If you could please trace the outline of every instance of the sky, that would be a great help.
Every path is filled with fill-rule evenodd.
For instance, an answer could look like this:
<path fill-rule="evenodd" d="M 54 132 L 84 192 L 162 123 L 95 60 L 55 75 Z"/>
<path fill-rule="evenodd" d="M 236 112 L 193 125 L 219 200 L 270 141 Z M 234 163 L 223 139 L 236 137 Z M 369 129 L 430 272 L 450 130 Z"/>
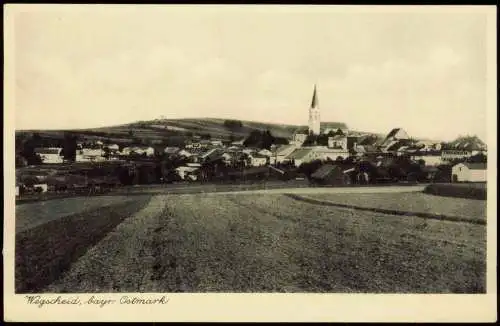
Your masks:
<path fill-rule="evenodd" d="M 396 127 L 404 128 L 411 136 L 450 141 L 459 135 L 474 134 L 486 139 L 487 15 L 479 10 L 412 10 L 400 7 L 272 6 L 179 6 L 33 5 L 13 14 L 13 40 L 15 68 L 15 129 L 90 128 L 165 117 L 169 119 L 211 117 L 306 125 L 313 88 L 316 83 L 322 121 L 344 121 L 351 129 L 385 133 Z"/>

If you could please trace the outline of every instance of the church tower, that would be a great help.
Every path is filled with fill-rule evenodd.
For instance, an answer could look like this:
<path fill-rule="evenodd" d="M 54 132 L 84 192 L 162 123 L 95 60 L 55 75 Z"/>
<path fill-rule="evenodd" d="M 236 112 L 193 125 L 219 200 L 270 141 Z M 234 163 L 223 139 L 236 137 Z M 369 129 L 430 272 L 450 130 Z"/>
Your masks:
<path fill-rule="evenodd" d="M 313 94 L 311 105 L 309 109 L 309 132 L 310 134 L 319 135 L 320 133 L 320 110 L 318 106 L 318 102 L 317 95 L 316 85 L 314 85 L 314 89 Z"/>

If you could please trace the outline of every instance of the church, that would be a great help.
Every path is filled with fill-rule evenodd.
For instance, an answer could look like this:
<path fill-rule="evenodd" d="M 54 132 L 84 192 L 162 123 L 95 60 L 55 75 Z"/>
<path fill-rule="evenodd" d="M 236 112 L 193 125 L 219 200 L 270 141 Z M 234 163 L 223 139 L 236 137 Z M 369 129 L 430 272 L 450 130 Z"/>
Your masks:
<path fill-rule="evenodd" d="M 319 104 L 318 99 L 317 88 L 315 84 L 314 86 L 311 104 L 309 108 L 309 115 L 308 128 L 304 127 L 299 129 L 294 133 L 293 142 L 298 145 L 303 144 L 306 139 L 309 135 L 314 135 L 327 134 L 331 132 L 337 132 L 340 130 L 344 134 L 346 134 L 348 130 L 347 126 L 343 123 L 333 122 L 321 122 L 321 117 Z"/>

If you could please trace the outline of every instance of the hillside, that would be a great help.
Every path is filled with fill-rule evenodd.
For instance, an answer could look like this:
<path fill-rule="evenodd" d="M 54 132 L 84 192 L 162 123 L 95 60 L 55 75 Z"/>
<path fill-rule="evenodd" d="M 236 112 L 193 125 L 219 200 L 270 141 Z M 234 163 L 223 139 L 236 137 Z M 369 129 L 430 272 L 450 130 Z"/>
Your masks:
<path fill-rule="evenodd" d="M 148 121 L 140 121 L 128 124 L 108 127 L 72 130 L 26 130 L 16 131 L 16 136 L 20 137 L 37 132 L 43 137 L 52 138 L 62 138 L 64 131 L 70 131 L 77 134 L 79 138 L 94 139 L 104 139 L 108 141 L 120 143 L 126 143 L 141 140 L 151 142 L 174 142 L 195 135 L 205 136 L 208 134 L 213 138 L 219 138 L 227 140 L 232 139 L 240 139 L 249 135 L 252 130 L 270 130 L 273 136 L 278 137 L 290 138 L 297 129 L 304 126 L 266 123 L 251 121 L 241 121 L 241 126 L 235 125 L 228 125 L 226 119 L 208 118 L 201 118 L 199 119 L 159 119 Z M 346 125 L 342 123 L 338 123 L 339 127 Z"/>

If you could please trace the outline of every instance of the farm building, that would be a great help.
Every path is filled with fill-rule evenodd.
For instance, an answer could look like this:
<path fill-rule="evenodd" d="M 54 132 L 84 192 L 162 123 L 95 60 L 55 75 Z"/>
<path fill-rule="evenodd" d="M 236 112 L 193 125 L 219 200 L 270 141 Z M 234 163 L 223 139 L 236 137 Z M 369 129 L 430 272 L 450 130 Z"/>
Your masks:
<path fill-rule="evenodd" d="M 63 163 L 62 148 L 57 148 L 52 147 L 48 148 L 37 148 L 35 149 L 35 153 L 39 155 L 42 161 L 42 163 L 47 164 L 54 164 Z"/>
<path fill-rule="evenodd" d="M 348 174 L 343 172 L 342 168 L 338 166 L 331 164 L 325 164 L 315 171 L 311 176 L 311 181 L 315 183 L 327 185 L 342 185 L 350 183 L 350 178 Z"/>
<path fill-rule="evenodd" d="M 459 163 L 452 167 L 452 182 L 486 182 L 487 178 L 487 167 L 486 163 Z"/>

